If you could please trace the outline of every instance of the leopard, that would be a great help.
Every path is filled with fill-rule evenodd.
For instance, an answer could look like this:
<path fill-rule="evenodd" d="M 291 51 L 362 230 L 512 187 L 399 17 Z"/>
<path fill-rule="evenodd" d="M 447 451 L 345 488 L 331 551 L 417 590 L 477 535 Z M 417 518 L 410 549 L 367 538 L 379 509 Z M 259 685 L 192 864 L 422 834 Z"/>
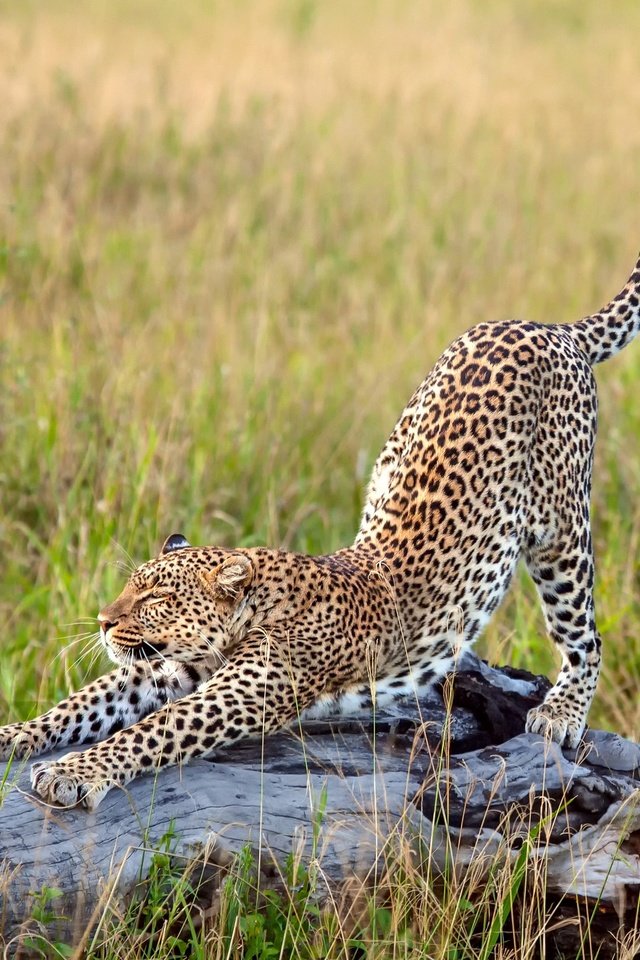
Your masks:
<path fill-rule="evenodd" d="M 595 619 L 591 489 L 598 406 L 593 366 L 612 357 L 633 340 L 640 328 L 640 257 L 623 291 L 598 312 L 574 323 L 544 323 L 510 320 L 479 323 L 453 341 L 412 396 L 375 463 L 354 543 L 331 554 L 316 556 L 265 547 L 191 546 L 182 534 L 171 534 L 156 557 L 135 568 L 118 597 L 98 613 L 100 641 L 115 668 L 35 719 L 0 727 L 0 758 L 30 757 L 77 744 L 84 748 L 31 764 L 31 785 L 37 797 L 50 804 L 94 810 L 112 787 L 123 788 L 138 776 L 212 754 L 243 739 L 261 737 L 305 719 L 369 711 L 424 692 L 455 670 L 459 656 L 476 641 L 503 599 L 521 558 L 537 587 L 549 636 L 562 657 L 557 681 L 526 717 L 526 730 L 571 751 L 580 745 L 600 672 L 602 646 Z"/>

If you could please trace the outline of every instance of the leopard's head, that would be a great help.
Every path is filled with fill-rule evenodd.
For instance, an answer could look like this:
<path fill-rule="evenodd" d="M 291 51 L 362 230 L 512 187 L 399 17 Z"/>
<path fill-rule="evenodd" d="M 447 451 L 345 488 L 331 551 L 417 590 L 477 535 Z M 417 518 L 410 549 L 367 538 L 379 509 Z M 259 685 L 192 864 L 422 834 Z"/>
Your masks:
<path fill-rule="evenodd" d="M 226 550 L 213 547 L 192 547 L 182 535 L 173 533 L 165 542 L 159 556 L 136 569 L 117 599 L 101 610 L 98 616 L 101 639 L 110 658 L 117 663 L 127 663 L 134 659 L 155 659 L 164 657 L 184 661 L 205 657 L 222 650 L 228 645 L 234 619 L 254 577 L 255 567 L 247 552 Z"/>

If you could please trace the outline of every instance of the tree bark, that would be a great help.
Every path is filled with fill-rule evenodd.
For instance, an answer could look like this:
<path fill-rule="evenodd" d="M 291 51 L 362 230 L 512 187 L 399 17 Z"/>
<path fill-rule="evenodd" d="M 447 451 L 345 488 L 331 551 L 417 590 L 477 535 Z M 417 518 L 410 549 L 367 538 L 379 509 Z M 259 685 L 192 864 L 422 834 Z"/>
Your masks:
<path fill-rule="evenodd" d="M 609 905 L 612 922 L 633 916 L 640 887 L 640 746 L 613 734 L 590 730 L 579 751 L 565 751 L 535 735 L 522 733 L 527 709 L 541 701 L 549 681 L 507 668 L 496 670 L 467 655 L 450 683 L 441 691 L 366 718 L 319 721 L 217 752 L 216 757 L 135 780 L 126 790 L 113 790 L 95 812 L 46 808 L 30 793 L 27 762 L 14 764 L 7 777 L 0 813 L 0 933 L 8 940 L 30 916 L 36 894 L 45 887 L 62 889 L 56 908 L 55 936 L 74 938 L 110 897 L 123 897 L 148 871 L 152 851 L 170 831 L 176 838 L 172 848 L 177 856 L 205 853 L 210 862 L 224 864 L 248 842 L 262 865 L 281 863 L 292 850 L 321 861 L 322 874 L 330 885 L 354 875 L 369 877 L 400 835 L 413 844 L 419 837 L 430 854 L 432 868 L 443 868 L 453 844 L 457 868 L 490 862 L 498 856 L 517 856 L 515 837 L 525 840 L 540 820 L 546 842 L 530 855 L 545 857 L 548 895 L 555 898 L 568 894 Z M 0 763 L 0 784 L 7 767 Z"/>

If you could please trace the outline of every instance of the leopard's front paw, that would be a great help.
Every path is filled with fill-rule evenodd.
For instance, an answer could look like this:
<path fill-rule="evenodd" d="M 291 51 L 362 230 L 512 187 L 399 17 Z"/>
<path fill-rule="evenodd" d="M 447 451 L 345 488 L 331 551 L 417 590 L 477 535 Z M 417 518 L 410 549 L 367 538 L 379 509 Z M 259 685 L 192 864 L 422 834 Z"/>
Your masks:
<path fill-rule="evenodd" d="M 543 735 L 564 747 L 573 749 L 577 748 L 580 742 L 584 728 L 584 723 L 569 717 L 561 710 L 560 706 L 544 702 L 540 706 L 530 709 L 527 715 L 526 726 L 527 732 Z"/>
<path fill-rule="evenodd" d="M 42 752 L 43 748 L 41 740 L 34 732 L 29 730 L 29 723 L 15 723 L 0 727 L 0 760 L 8 760 L 13 757 L 18 759 Z"/>
<path fill-rule="evenodd" d="M 103 776 L 82 769 L 83 764 L 78 762 L 83 754 L 70 754 L 57 761 L 50 762 L 42 761 L 33 764 L 31 770 L 31 785 L 35 792 L 47 802 L 65 807 L 81 805 L 90 811 L 95 810 L 113 783 Z"/>

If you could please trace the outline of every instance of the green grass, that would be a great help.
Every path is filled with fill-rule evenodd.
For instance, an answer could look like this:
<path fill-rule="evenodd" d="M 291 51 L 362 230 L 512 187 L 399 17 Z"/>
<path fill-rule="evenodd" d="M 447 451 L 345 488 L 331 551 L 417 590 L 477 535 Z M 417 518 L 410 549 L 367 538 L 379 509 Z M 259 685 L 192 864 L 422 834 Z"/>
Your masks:
<path fill-rule="evenodd" d="M 102 668 L 61 649 L 120 588 L 126 563 L 147 559 L 170 532 L 182 530 L 193 543 L 267 544 L 324 553 L 352 540 L 369 468 L 408 396 L 452 337 L 478 320 L 511 316 L 566 321 L 606 302 L 625 280 L 638 248 L 640 66 L 633 40 L 640 29 L 640 7 L 628 0 L 611 9 L 595 0 L 489 0 L 318 3 L 302 0 L 225 5 L 70 2 L 2 4 L 0 40 L 3 95 L 0 107 L 0 524 L 2 651 L 0 659 L 0 722 L 33 715 Z M 637 738 L 640 734 L 640 603 L 638 599 L 640 345 L 600 369 L 601 417 L 593 499 L 600 621 L 606 662 L 591 721 Z M 522 576 L 481 644 L 491 657 L 549 673 L 555 669 L 532 588 Z"/>

